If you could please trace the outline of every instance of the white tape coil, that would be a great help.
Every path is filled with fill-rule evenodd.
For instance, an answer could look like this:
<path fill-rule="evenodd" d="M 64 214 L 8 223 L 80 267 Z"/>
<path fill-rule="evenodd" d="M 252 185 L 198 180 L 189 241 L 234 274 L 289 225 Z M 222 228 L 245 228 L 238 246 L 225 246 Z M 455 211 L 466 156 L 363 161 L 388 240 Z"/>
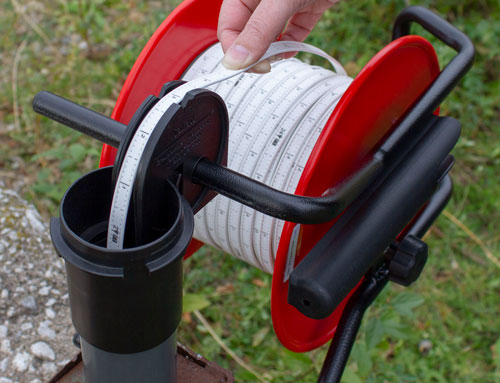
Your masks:
<path fill-rule="evenodd" d="M 316 66 L 312 66 L 295 59 L 283 60 L 272 64 L 271 73 L 262 75 L 225 70 L 220 63 L 223 53 L 219 43 L 212 46 L 193 62 L 182 78 L 188 82 L 163 97 L 144 118 L 132 140 L 122 164 L 113 198 L 108 229 L 107 248 L 123 249 L 124 229 L 133 185 L 140 157 L 151 133 L 161 117 L 172 103 L 179 103 L 188 91 L 198 88 L 205 88 L 217 92 L 225 101 L 230 118 L 228 157 L 228 167 L 277 189 L 290 193 L 294 193 L 311 152 L 322 130 L 338 101 L 352 81 L 338 62 L 319 49 L 306 44 L 294 42 L 279 42 L 272 44 L 263 59 L 279 54 L 294 51 L 303 51 L 325 57 L 332 65 L 337 73 Z M 271 274 L 284 222 L 265 215 L 222 196 L 217 196 L 203 209 L 196 214 L 194 237 L 203 242 L 219 248 Z"/>

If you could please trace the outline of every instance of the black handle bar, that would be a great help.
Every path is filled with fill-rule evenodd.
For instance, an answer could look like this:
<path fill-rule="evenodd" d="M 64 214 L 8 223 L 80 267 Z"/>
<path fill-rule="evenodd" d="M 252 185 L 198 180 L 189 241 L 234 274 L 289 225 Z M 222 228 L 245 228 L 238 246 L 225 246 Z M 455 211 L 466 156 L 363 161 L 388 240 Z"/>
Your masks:
<path fill-rule="evenodd" d="M 420 6 L 411 6 L 403 10 L 396 19 L 393 30 L 393 39 L 408 35 L 412 23 L 417 23 L 444 43 L 454 49 L 458 53 L 445 67 L 427 90 L 425 94 L 403 120 L 396 131 L 383 143 L 380 150 L 386 153 L 392 152 L 404 141 L 418 140 L 425 132 L 411 128 L 418 125 L 422 118 L 432 113 L 442 102 L 470 68 L 473 64 L 475 53 L 474 45 L 466 35 L 442 18 L 433 12 Z"/>

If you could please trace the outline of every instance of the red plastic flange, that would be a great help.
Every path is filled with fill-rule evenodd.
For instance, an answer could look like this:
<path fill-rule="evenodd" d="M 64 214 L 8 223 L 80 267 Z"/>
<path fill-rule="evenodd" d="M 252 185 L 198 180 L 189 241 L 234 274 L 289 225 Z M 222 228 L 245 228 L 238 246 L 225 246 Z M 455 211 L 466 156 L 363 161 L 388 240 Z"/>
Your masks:
<path fill-rule="evenodd" d="M 299 195 L 318 196 L 357 170 L 363 160 L 376 150 L 385 137 L 397 124 L 439 73 L 439 65 L 432 45 L 426 40 L 417 36 L 407 36 L 390 43 L 372 59 L 355 79 L 338 104 L 326 125 L 308 161 L 296 191 Z M 123 87 L 112 115 L 118 121 L 127 123 L 144 98 L 150 94 L 157 94 L 164 83 L 179 78 L 193 60 L 209 46 L 217 41 L 216 32 L 219 12 L 222 1 L 186 0 L 164 21 L 149 41 L 135 63 Z M 292 232 L 296 225 L 292 223 L 286 223 L 281 236 L 273 276 L 271 307 L 274 329 L 283 345 L 293 351 L 302 352 L 314 349 L 331 339 L 334 334 L 347 299 L 327 318 L 320 320 L 309 319 L 287 303 L 288 282 L 283 282 L 287 255 Z M 296 266 L 334 223 L 334 221 L 320 225 L 303 225 L 295 261 Z M 116 151 L 105 144 L 101 158 L 101 166 L 112 165 Z M 188 257 L 203 244 L 194 240 L 187 252 Z"/>

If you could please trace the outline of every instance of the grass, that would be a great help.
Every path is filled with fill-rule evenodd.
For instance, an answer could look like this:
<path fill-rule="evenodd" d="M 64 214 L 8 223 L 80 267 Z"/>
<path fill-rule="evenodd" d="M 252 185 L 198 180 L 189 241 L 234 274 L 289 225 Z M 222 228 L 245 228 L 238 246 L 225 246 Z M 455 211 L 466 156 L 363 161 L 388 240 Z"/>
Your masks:
<path fill-rule="evenodd" d="M 463 124 L 463 135 L 454 151 L 457 162 L 452 172 L 455 188 L 452 200 L 427 237 L 430 248 L 430 258 L 422 277 L 414 286 L 404 289 L 395 285 L 386 289 L 368 312 L 344 378 L 344 382 L 494 382 L 500 379 L 500 268 L 494 262 L 500 258 L 500 237 L 497 227 L 500 221 L 500 182 L 497 175 L 500 164 L 500 45 L 500 6 L 498 1 L 475 1 L 423 0 L 418 3 L 436 10 L 472 38 L 478 53 L 475 66 L 441 107 L 442 113 L 457 118 Z M 97 166 L 101 145 L 34 114 L 30 105 L 33 94 L 45 88 L 109 115 L 125 78 L 135 59 L 153 31 L 173 8 L 172 1 L 67 0 L 49 1 L 0 0 L 0 176 L 3 183 L 22 192 L 47 217 L 54 213 L 63 192 L 79 175 Z M 204 248 L 186 263 L 186 306 L 179 334 L 179 339 L 212 360 L 234 370 L 238 381 L 257 381 L 256 377 L 227 353 L 209 332 L 216 333 L 228 348 L 253 369 L 264 382 L 314 382 L 326 351 L 325 347 L 306 354 L 294 354 L 284 349 L 273 334 L 269 305 L 271 277 L 213 249 Z M 403 7 L 417 1 L 389 0 L 343 1 L 324 16 L 308 41 L 334 54 L 354 76 L 378 50 L 390 41 L 391 22 Z M 442 64 L 451 58 L 452 52 L 433 40 Z"/>

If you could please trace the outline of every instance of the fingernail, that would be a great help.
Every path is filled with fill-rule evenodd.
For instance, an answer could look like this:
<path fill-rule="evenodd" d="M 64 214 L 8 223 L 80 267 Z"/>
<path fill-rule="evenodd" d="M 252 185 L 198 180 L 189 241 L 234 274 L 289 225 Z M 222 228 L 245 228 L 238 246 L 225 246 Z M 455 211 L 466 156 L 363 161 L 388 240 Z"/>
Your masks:
<path fill-rule="evenodd" d="M 284 56 L 283 54 L 278 54 L 273 56 L 272 56 L 268 59 L 270 63 L 272 63 L 280 61 L 286 58 Z"/>
<path fill-rule="evenodd" d="M 222 63 L 227 69 L 235 70 L 244 68 L 250 64 L 250 52 L 244 47 L 240 45 L 235 45 L 230 47 L 223 58 Z"/>
<path fill-rule="evenodd" d="M 252 67 L 249 71 L 253 73 L 257 73 L 261 74 L 268 73 L 271 71 L 271 66 L 269 61 L 268 60 L 264 60 L 257 64 Z"/>

